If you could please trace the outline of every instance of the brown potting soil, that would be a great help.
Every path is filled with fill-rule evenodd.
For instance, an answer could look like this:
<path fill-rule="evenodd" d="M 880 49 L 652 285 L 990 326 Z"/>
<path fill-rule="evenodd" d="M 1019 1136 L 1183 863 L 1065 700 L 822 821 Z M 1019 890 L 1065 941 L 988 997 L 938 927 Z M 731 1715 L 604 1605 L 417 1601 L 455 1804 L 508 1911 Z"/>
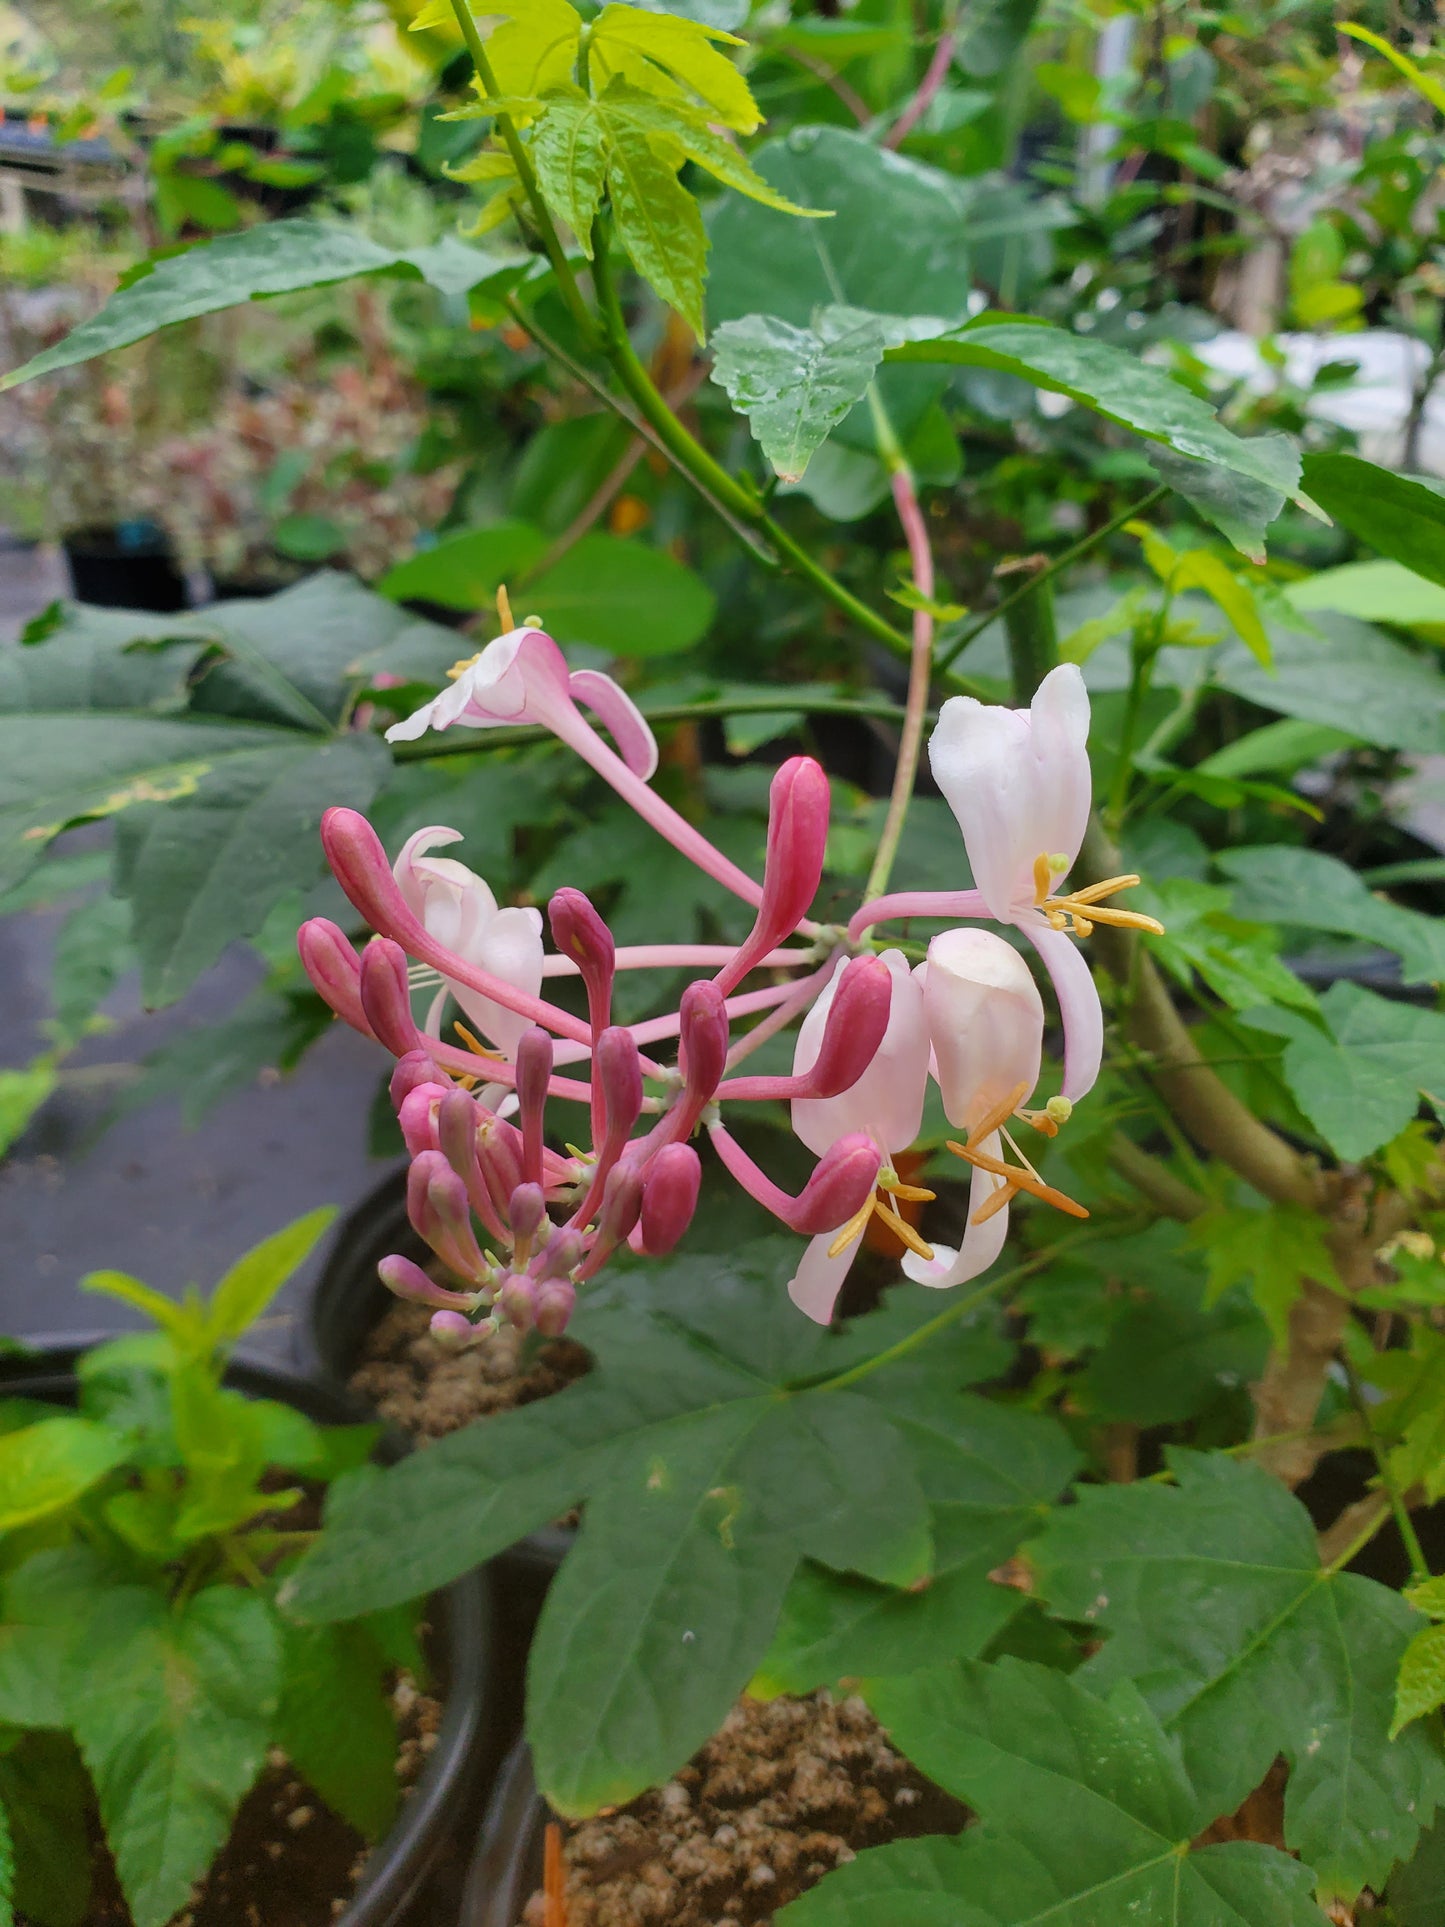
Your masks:
<path fill-rule="evenodd" d="M 506 1326 L 483 1342 L 458 1352 L 437 1343 L 429 1333 L 430 1312 L 424 1307 L 399 1302 L 390 1309 L 368 1336 L 360 1364 L 350 1378 L 350 1387 L 389 1421 L 421 1444 L 458 1429 L 477 1419 L 524 1405 L 558 1392 L 588 1369 L 588 1354 L 579 1344 L 564 1338 L 529 1346 L 526 1336 Z"/>
<path fill-rule="evenodd" d="M 346 1909 L 371 1852 L 360 1833 L 335 1814 L 293 1770 L 281 1750 L 272 1749 L 260 1778 L 240 1806 L 229 1837 L 187 1907 L 175 1917 L 172 1927 L 329 1927 Z M 441 1702 L 402 1674 L 391 1693 L 399 1740 L 396 1772 L 404 1794 L 415 1784 L 436 1742 L 442 1714 Z M 92 1902 L 82 1927 L 131 1927 L 132 1918 L 119 1887 L 114 1862 L 96 1824 L 94 1829 Z M 16 1915 L 17 1927 L 33 1927 L 25 1915 Z"/>
<path fill-rule="evenodd" d="M 757 1927 L 863 1848 L 906 1837 L 959 1830 L 969 1817 L 965 1809 L 926 1780 L 894 1750 L 863 1701 L 819 1693 L 807 1699 L 740 1700 L 717 1734 L 673 1780 L 609 1816 L 586 1821 L 572 1830 L 565 1844 L 567 1927 Z M 529 1902 L 519 1927 L 544 1927 L 545 1898 L 538 1892 Z"/>

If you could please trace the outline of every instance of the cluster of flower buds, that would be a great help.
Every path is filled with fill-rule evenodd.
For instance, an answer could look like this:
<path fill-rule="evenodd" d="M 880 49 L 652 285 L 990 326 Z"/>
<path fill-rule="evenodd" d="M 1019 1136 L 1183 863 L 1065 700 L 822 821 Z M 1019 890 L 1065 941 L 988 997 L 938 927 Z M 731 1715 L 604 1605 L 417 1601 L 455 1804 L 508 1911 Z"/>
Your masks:
<path fill-rule="evenodd" d="M 401 1255 L 384 1260 L 380 1275 L 395 1294 L 432 1307 L 434 1331 L 464 1343 L 503 1322 L 553 1335 L 565 1329 L 578 1291 L 621 1246 L 659 1256 L 679 1243 L 693 1217 L 703 1171 L 693 1139 L 704 1130 L 729 1173 L 788 1228 L 811 1239 L 790 1287 L 795 1303 L 825 1322 L 869 1220 L 877 1214 L 907 1246 L 906 1271 L 923 1284 L 954 1286 L 992 1264 L 1006 1237 L 1009 1201 L 1022 1190 L 1069 1212 L 1080 1209 L 1043 1181 L 1008 1133 L 1012 1119 L 1052 1136 L 1097 1075 L 1103 1023 L 1091 976 L 1073 942 L 1097 921 L 1149 922 L 1101 903 L 1134 877 L 1064 896 L 1056 891 L 1078 852 L 1088 811 L 1087 700 L 1077 669 L 1055 670 L 1026 713 L 956 699 L 946 705 L 930 749 L 935 773 L 961 825 L 976 888 L 883 897 L 861 909 L 846 933 L 808 921 L 822 873 L 829 815 L 828 779 L 812 758 L 792 758 L 773 778 L 762 883 L 730 862 L 649 787 L 657 756 L 647 724 L 617 684 L 594 671 L 572 673 L 550 637 L 529 627 L 509 632 L 454 672 L 453 687 L 390 733 L 541 722 L 581 754 L 668 840 L 755 908 L 753 929 L 736 947 L 662 943 L 622 950 L 585 894 L 564 888 L 548 904 L 551 955 L 535 908 L 506 908 L 464 863 L 428 853 L 460 839 L 439 825 L 415 833 L 392 866 L 368 821 L 348 808 L 329 811 L 321 829 L 328 862 L 372 937 L 359 953 L 337 925 L 315 918 L 299 933 L 300 954 L 314 986 L 337 1015 L 397 1057 L 391 1090 L 410 1157 L 408 1217 L 452 1281 L 444 1284 Z M 917 1137 L 930 1076 L 963 1140 L 950 1146 L 973 1170 L 968 1227 L 958 1250 L 927 1245 L 897 1206 L 934 1195 L 899 1181 L 894 1161 Z M 1044 1004 L 1019 951 L 990 931 L 958 926 L 935 937 L 916 968 L 896 949 L 874 950 L 864 933 L 889 918 L 962 916 L 1013 925 L 1037 947 L 1057 987 L 1067 1040 L 1063 1095 L 1029 1109 L 1041 1072 Z M 724 1123 L 724 1105 L 782 1100 L 817 1165 L 796 1197 L 771 1182 Z M 697 970 L 674 1013 L 630 1026 L 611 1022 L 618 969 Z M 801 1016 L 791 1076 L 737 1074 L 741 1059 Z M 546 1139 L 547 1106 L 575 1102 L 590 1120 L 588 1148 L 559 1151 Z M 580 977 L 585 1017 L 543 998 L 547 978 Z M 602 716 L 623 754 L 614 753 L 581 714 L 580 701 Z M 448 1043 L 442 1021 L 449 1000 L 463 1012 Z M 412 1009 L 416 990 L 435 990 L 421 1024 Z M 646 1053 L 676 1039 L 671 1063 Z"/>

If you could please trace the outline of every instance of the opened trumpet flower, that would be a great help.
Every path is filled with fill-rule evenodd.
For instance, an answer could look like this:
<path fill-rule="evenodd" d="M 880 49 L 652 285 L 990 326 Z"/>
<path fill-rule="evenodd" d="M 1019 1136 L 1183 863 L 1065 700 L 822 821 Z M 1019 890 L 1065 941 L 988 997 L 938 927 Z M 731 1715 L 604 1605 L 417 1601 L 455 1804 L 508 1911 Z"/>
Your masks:
<path fill-rule="evenodd" d="M 905 1272 L 919 1284 L 953 1287 L 982 1273 L 997 1259 L 1007 1235 L 1009 1203 L 1021 1190 L 1075 1217 L 1088 1213 L 1041 1178 L 1008 1129 L 1013 1120 L 1051 1137 L 1071 1107 L 1060 1098 L 1038 1111 L 1027 1108 L 1040 1076 L 1044 1022 L 1043 1000 L 1022 957 L 1003 939 L 984 929 L 958 927 L 935 938 L 917 973 L 940 1094 L 948 1120 L 967 1134 L 962 1142 L 950 1141 L 947 1148 L 972 1168 L 967 1228 L 957 1250 L 938 1246 L 927 1256 L 911 1251 L 904 1259 Z M 1005 1144 L 1018 1162 L 1005 1161 Z"/>

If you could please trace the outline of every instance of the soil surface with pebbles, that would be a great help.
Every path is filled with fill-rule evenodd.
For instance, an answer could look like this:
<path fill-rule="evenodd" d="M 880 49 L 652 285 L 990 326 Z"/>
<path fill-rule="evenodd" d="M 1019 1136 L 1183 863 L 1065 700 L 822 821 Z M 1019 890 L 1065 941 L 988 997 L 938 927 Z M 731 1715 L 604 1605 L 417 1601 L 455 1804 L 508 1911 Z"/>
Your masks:
<path fill-rule="evenodd" d="M 861 1849 L 898 1838 L 960 1830 L 968 1817 L 965 1809 L 919 1775 L 892 1747 L 862 1700 L 818 1694 L 806 1699 L 740 1700 L 718 1733 L 674 1780 L 609 1816 L 586 1821 L 571 1831 L 566 1843 L 567 1927 L 756 1927 Z M 544 1927 L 545 1902 L 539 1893 L 529 1903 L 520 1927 Z"/>
<path fill-rule="evenodd" d="M 350 1388 L 380 1413 L 381 1417 L 422 1444 L 483 1418 L 557 1393 L 588 1369 L 588 1355 L 581 1346 L 565 1338 L 529 1344 L 525 1335 L 505 1326 L 485 1342 L 457 1352 L 437 1343 L 429 1334 L 430 1311 L 425 1307 L 397 1302 L 368 1336 L 361 1361 L 349 1380 Z"/>

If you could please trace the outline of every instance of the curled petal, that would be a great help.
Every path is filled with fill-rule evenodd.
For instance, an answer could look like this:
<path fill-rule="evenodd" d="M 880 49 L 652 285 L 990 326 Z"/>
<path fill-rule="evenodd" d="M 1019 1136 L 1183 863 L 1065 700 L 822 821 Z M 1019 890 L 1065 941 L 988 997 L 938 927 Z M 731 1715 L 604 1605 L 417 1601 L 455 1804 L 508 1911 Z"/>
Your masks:
<path fill-rule="evenodd" d="M 943 1107 L 951 1122 L 969 1131 L 1023 1085 L 1025 1099 L 1037 1083 L 1041 1066 L 1044 1011 L 1039 992 L 1022 957 L 1003 939 L 984 929 L 960 928 L 933 938 L 922 973 L 924 1003 Z"/>
<path fill-rule="evenodd" d="M 829 1255 L 834 1233 L 824 1232 L 810 1241 L 788 1286 L 789 1296 L 795 1306 L 818 1324 L 827 1325 L 831 1321 L 838 1296 L 859 1247 L 856 1240 L 834 1256 Z"/>
<path fill-rule="evenodd" d="M 1041 920 L 1030 920 L 1021 925 L 1022 931 L 1037 950 L 1051 978 L 1058 1002 L 1064 1035 L 1064 1070 L 1061 1094 L 1072 1103 L 1084 1097 L 1092 1089 L 1100 1070 L 1104 1038 L 1103 1013 L 1098 991 L 1088 960 L 1068 933 L 1051 929 Z"/>
<path fill-rule="evenodd" d="M 571 673 L 567 687 L 574 700 L 592 709 L 613 737 L 623 761 L 631 772 L 644 782 L 650 781 L 658 765 L 658 746 L 650 726 L 634 702 L 612 677 L 596 670 L 582 670 Z"/>
<path fill-rule="evenodd" d="M 443 730 L 458 723 L 475 728 L 528 723 L 555 729 L 572 708 L 566 660 L 554 640 L 538 629 L 520 628 L 495 638 L 436 698 L 386 732 L 388 741 L 413 740 L 429 729 Z"/>
<path fill-rule="evenodd" d="M 934 1288 L 950 1288 L 968 1281 L 988 1270 L 998 1259 L 1008 1234 L 1009 1207 L 1005 1203 L 980 1224 L 973 1223 L 974 1217 L 988 1202 L 1003 1181 L 975 1166 L 970 1189 L 969 1221 L 959 1250 L 935 1244 L 933 1260 L 925 1260 L 909 1251 L 902 1261 L 905 1275 L 915 1282 Z M 998 1159 L 1002 1148 L 996 1133 L 984 1141 L 983 1150 Z"/>

